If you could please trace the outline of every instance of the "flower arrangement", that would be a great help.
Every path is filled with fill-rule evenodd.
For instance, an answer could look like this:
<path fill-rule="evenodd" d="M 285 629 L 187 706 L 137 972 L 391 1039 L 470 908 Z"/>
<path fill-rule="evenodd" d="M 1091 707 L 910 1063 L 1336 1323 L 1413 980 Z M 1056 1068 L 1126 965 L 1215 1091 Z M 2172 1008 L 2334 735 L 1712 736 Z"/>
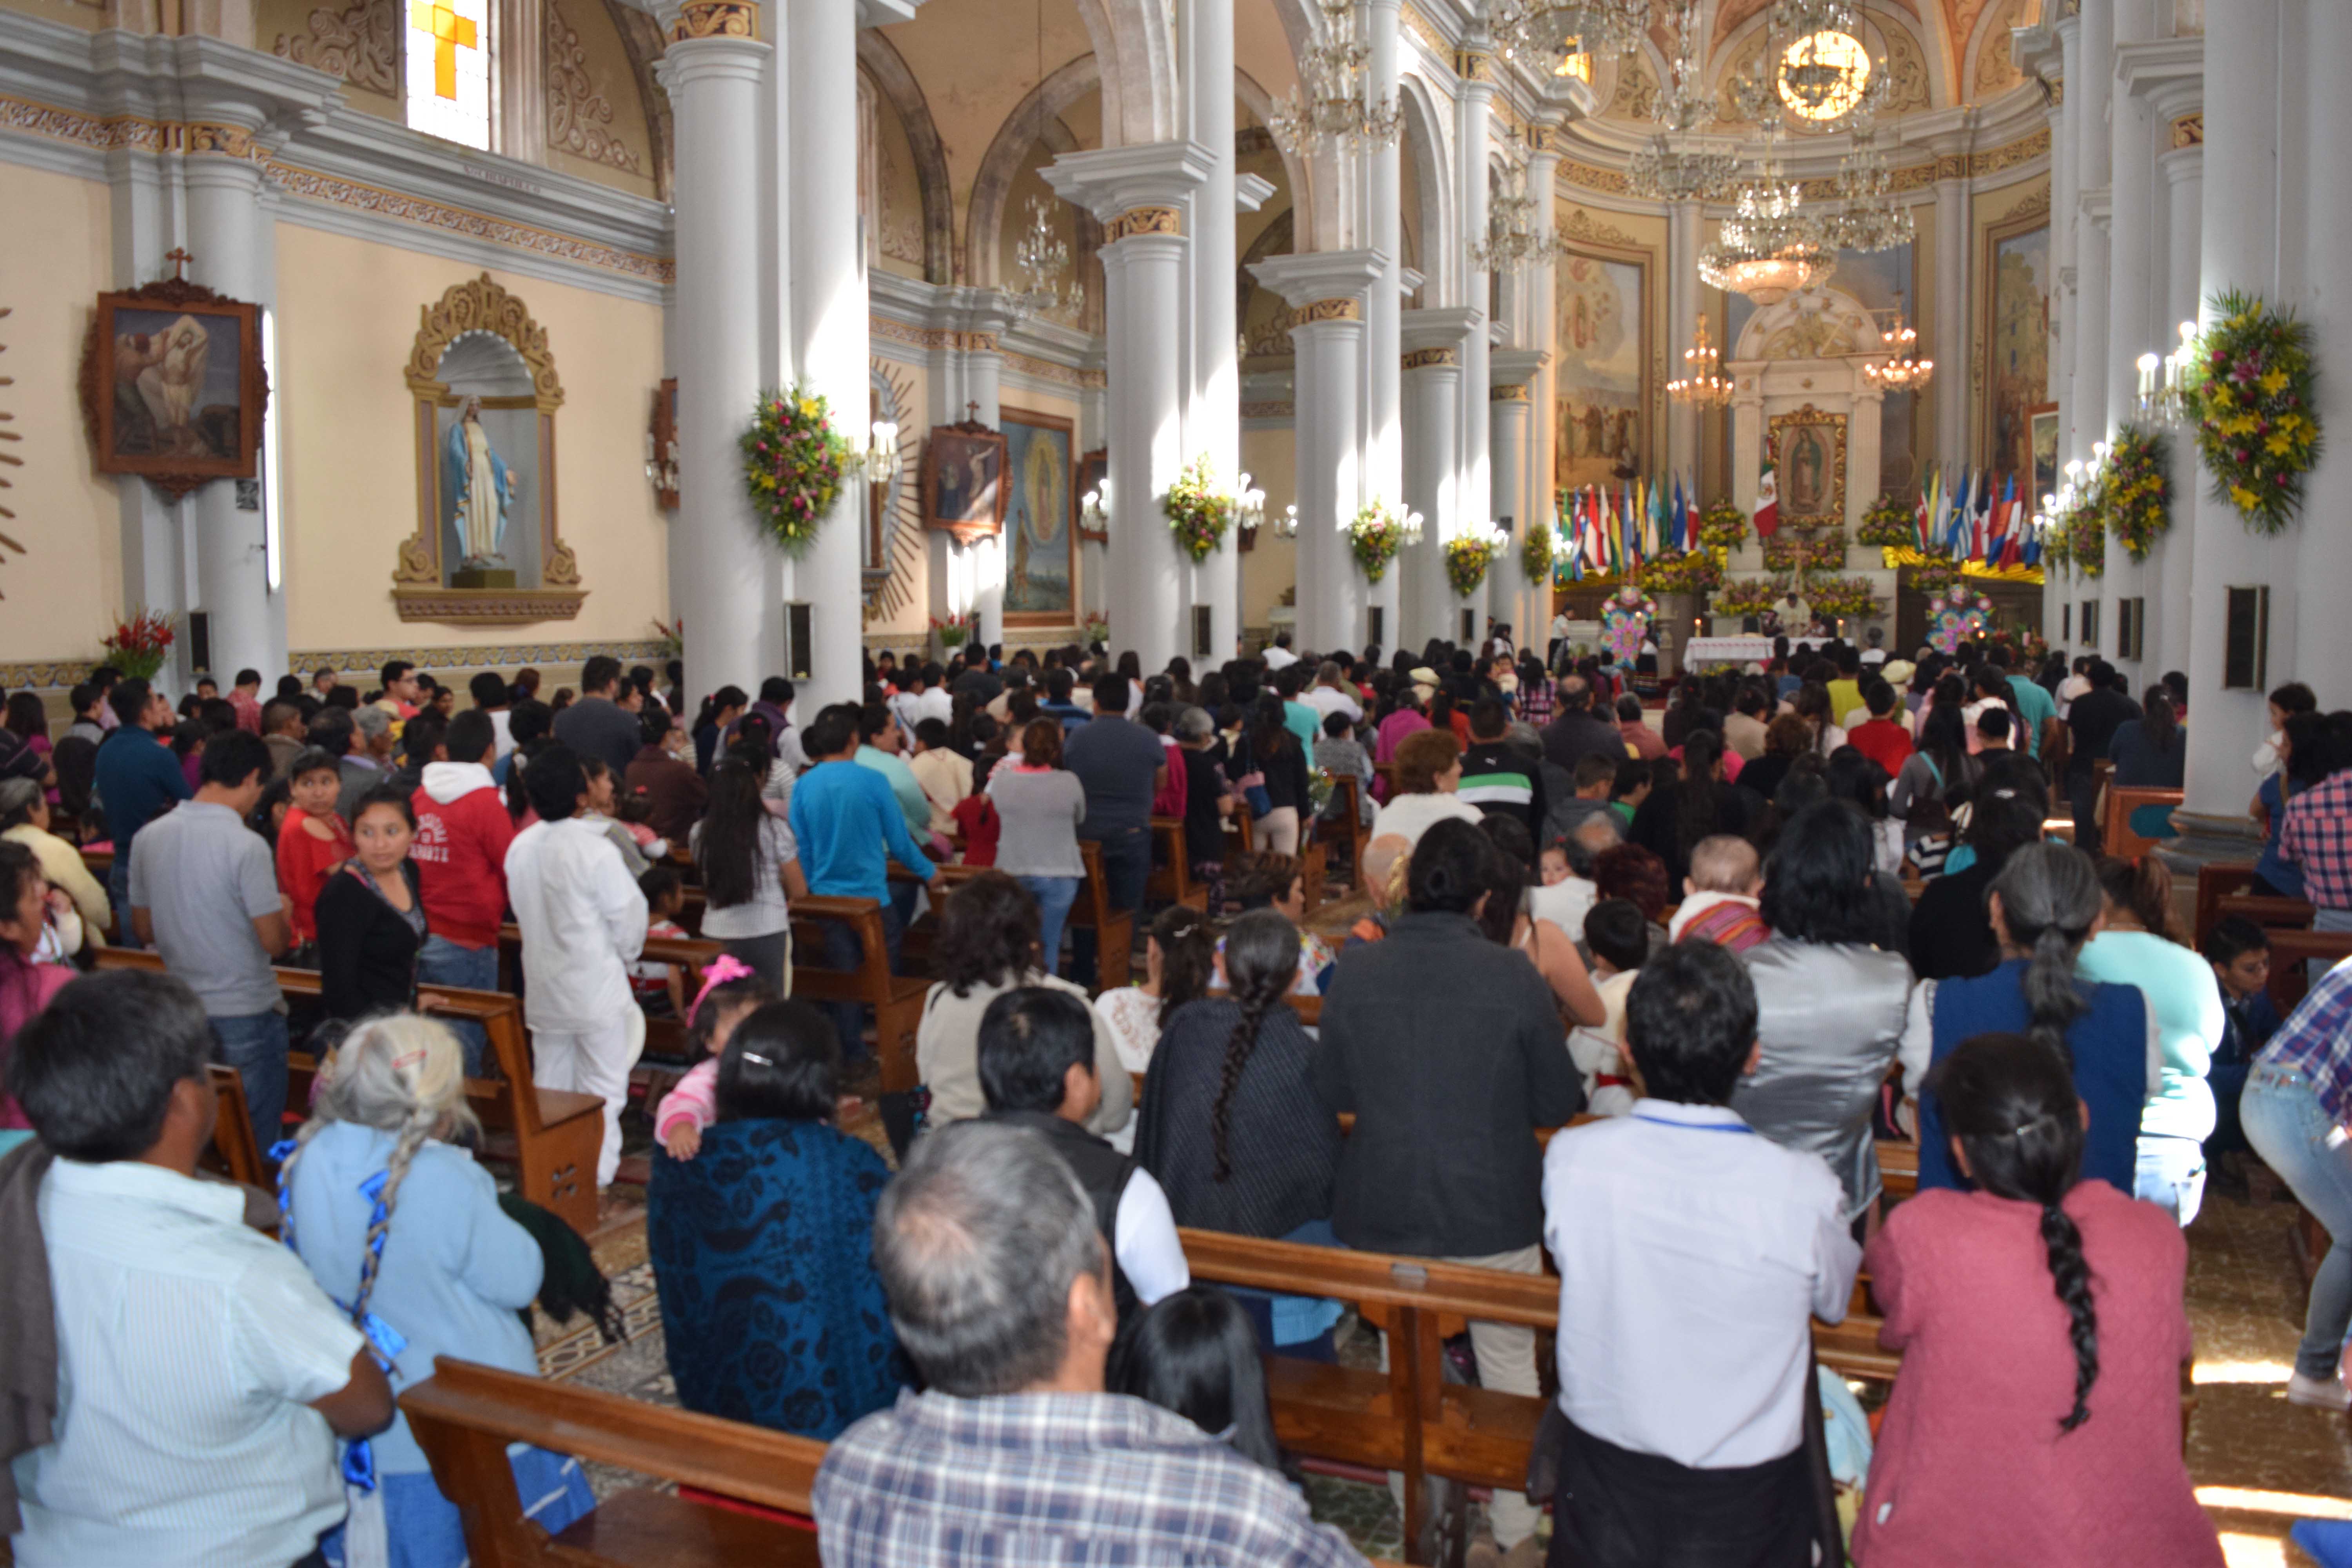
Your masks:
<path fill-rule="evenodd" d="M 954 649 L 963 645 L 969 638 L 971 632 L 971 618 L 964 613 L 956 613 L 944 617 L 934 616 L 929 618 L 929 627 L 944 649 Z"/>
<path fill-rule="evenodd" d="M 1786 590 L 1787 585 L 1783 580 L 1767 577 L 1731 578 L 1713 593 L 1710 612 L 1718 617 L 1736 618 L 1762 616 L 1772 611 Z"/>
<path fill-rule="evenodd" d="M 833 428 L 827 400 L 796 385 L 785 393 L 762 393 L 752 422 L 740 439 L 747 488 L 752 504 L 768 533 L 785 549 L 796 551 L 806 546 L 841 490 L 855 458 L 849 442 Z"/>
<path fill-rule="evenodd" d="M 152 680 L 166 661 L 176 636 L 172 616 L 163 611 L 142 610 L 120 622 L 101 642 L 108 654 L 105 661 L 128 678 Z"/>
<path fill-rule="evenodd" d="M 2064 555 L 2081 575 L 2095 579 L 2103 575 L 2107 482 L 2104 468 L 2089 483 L 2089 493 L 2061 519 L 2065 540 Z"/>
<path fill-rule="evenodd" d="M 1404 542 L 1405 517 L 1402 510 L 1380 500 L 1367 502 L 1355 515 L 1345 529 L 1354 557 L 1370 582 L 1380 583 Z"/>
<path fill-rule="evenodd" d="M 2126 425 L 2117 432 L 2109 454 L 2105 497 L 2107 523 L 2136 563 L 2144 560 L 2156 541 L 2168 530 L 2168 454 L 2163 436 Z"/>
<path fill-rule="evenodd" d="M 1209 457 L 1203 453 L 1186 466 L 1170 486 L 1163 500 L 1163 510 L 1177 542 L 1197 564 L 1216 550 L 1233 522 L 1235 508 L 1233 497 L 1216 487 Z"/>
<path fill-rule="evenodd" d="M 1870 578 L 1857 577 L 1821 578 L 1809 582 L 1802 590 L 1803 598 L 1816 615 L 1826 617 L 1865 618 L 1878 614 L 1881 605 Z"/>
<path fill-rule="evenodd" d="M 2210 301 L 2218 321 L 2196 345 L 2182 387 L 2184 409 L 2195 430 L 2199 451 L 2217 485 L 2252 527 L 2265 535 L 2282 531 L 2302 505 L 2304 480 L 2316 461 L 2321 433 L 2314 407 L 2315 380 L 2310 326 L 2265 306 L 2260 299 L 2232 289 Z"/>
<path fill-rule="evenodd" d="M 1958 564 L 1947 559 L 1930 559 L 1912 569 L 1914 587 L 1933 596 L 1942 593 L 1961 580 L 1962 574 Z"/>
<path fill-rule="evenodd" d="M 1723 583 L 1723 568 L 1713 552 L 1704 549 L 1687 552 L 1667 552 L 1643 563 L 1636 571 L 1636 580 L 1641 587 L 1652 593 L 1706 593 Z"/>
<path fill-rule="evenodd" d="M 662 647 L 663 657 L 667 659 L 675 659 L 682 658 L 684 650 L 683 621 L 681 617 L 673 622 L 666 622 L 659 619 L 653 621 L 652 626 Z"/>
<path fill-rule="evenodd" d="M 1904 548 L 1917 542 L 1915 510 L 1891 493 L 1883 493 L 1867 507 L 1856 534 L 1858 542 L 1866 546 Z"/>
<path fill-rule="evenodd" d="M 1107 616 L 1099 613 L 1088 613 L 1082 621 L 1082 630 L 1087 644 L 1108 644 L 1110 627 Z"/>
<path fill-rule="evenodd" d="M 1549 582 L 1553 577 L 1555 563 L 1559 552 L 1556 550 L 1557 535 L 1549 525 L 1538 523 L 1529 527 L 1520 548 L 1520 564 L 1523 575 L 1530 584 L 1540 584 Z"/>
<path fill-rule="evenodd" d="M 1762 547 L 1764 565 L 1769 570 L 1778 572 L 1840 569 L 1844 565 L 1845 540 L 1842 528 L 1809 536 L 1782 536 L 1765 541 Z"/>
<path fill-rule="evenodd" d="M 1727 551 L 1736 549 L 1745 542 L 1748 532 L 1748 519 L 1738 507 L 1727 500 L 1719 500 L 1702 510 L 1699 521 L 1699 538 L 1703 544 L 1712 549 Z"/>
<path fill-rule="evenodd" d="M 1489 567 L 1500 552 L 1501 545 L 1496 533 L 1490 531 L 1462 534 L 1446 542 L 1443 549 L 1448 577 L 1456 595 L 1465 597 L 1474 593 L 1484 581 Z"/>

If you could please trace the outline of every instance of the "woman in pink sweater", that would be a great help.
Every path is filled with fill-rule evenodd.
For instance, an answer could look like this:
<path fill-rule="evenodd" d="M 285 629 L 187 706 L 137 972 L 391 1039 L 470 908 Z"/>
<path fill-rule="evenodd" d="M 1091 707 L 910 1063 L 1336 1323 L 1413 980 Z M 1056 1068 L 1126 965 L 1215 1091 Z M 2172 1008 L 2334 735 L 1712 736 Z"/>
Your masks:
<path fill-rule="evenodd" d="M 1959 1168 L 1976 1190 L 1930 1190 L 1899 1206 L 1866 1250 L 1864 1265 L 1885 1318 L 1880 1342 L 1904 1358 L 1883 1422 L 1852 1547 L 1864 1568 L 2112 1563 L 2144 1568 L 2221 1568 L 2216 1530 L 2196 1501 L 2182 1454 L 2179 1369 L 2193 1350 L 2183 1300 L 2187 1249 L 2171 1215 L 2097 1180 L 2077 1182 L 2086 1118 L 2065 1063 L 2046 1047 L 2017 1035 L 1983 1035 L 1963 1042 L 1931 1075 Z"/>

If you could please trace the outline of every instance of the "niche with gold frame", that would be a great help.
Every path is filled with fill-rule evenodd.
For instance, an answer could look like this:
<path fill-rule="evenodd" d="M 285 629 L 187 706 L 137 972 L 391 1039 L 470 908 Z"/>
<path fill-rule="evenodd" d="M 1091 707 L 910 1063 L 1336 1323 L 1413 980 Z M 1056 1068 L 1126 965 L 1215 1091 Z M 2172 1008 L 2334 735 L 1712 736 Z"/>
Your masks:
<path fill-rule="evenodd" d="M 452 288 L 425 308 L 404 374 L 414 401 L 418 527 L 400 546 L 392 592 L 400 619 L 469 625 L 516 625 L 575 618 L 586 595 L 572 551 L 559 538 L 556 481 L 555 416 L 564 396 L 542 330 L 521 301 L 485 274 Z M 443 442 L 469 396 L 479 399 L 486 422 L 499 421 L 501 450 L 517 479 L 507 520 L 504 552 L 515 567 L 516 586 L 458 586 L 452 582 L 458 547 L 451 526 L 452 499 L 444 494 Z"/>

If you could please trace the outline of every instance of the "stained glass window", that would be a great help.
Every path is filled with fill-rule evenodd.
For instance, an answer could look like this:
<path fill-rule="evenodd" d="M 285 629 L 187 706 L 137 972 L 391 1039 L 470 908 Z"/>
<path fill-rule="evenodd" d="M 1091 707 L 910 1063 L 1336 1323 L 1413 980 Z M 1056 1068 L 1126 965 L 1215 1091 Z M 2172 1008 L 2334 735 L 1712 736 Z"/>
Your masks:
<path fill-rule="evenodd" d="M 490 147 L 490 38 L 486 0 L 407 0 L 405 57 L 407 122 L 417 130 L 487 151 Z"/>

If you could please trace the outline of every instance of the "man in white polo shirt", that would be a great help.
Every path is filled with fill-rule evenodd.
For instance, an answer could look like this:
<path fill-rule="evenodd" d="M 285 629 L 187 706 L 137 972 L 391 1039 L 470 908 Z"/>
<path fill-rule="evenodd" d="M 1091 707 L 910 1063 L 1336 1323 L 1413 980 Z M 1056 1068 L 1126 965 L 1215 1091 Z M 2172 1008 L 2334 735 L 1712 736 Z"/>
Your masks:
<path fill-rule="evenodd" d="M 318 1540 L 346 1515 L 335 1440 L 370 1436 L 391 1425 L 391 1388 L 356 1330 L 289 1250 L 243 1224 L 245 1192 L 235 1185 L 196 1178 L 196 1161 L 211 1138 L 215 1100 L 205 1073 L 214 1038 L 203 1007 L 186 985 L 165 975 L 131 971 L 75 980 L 15 1040 L 6 1083 L 40 1138 L 0 1163 L 0 1185 L 30 1174 L 17 1162 L 56 1158 L 37 1182 L 38 1248 L 13 1248 L 11 1268 L 45 1268 L 48 1303 L 27 1302 L 21 1273 L 0 1302 L 0 1343 L 8 1344 L 12 1379 L 27 1370 L 22 1358 L 48 1348 L 56 1369 L 47 1443 L 16 1457 L 12 1469 L 22 1522 L 11 1542 L 18 1568 L 300 1568 L 319 1561 Z M 18 1383 L 11 1394 L 36 1403 L 43 1392 Z"/>

